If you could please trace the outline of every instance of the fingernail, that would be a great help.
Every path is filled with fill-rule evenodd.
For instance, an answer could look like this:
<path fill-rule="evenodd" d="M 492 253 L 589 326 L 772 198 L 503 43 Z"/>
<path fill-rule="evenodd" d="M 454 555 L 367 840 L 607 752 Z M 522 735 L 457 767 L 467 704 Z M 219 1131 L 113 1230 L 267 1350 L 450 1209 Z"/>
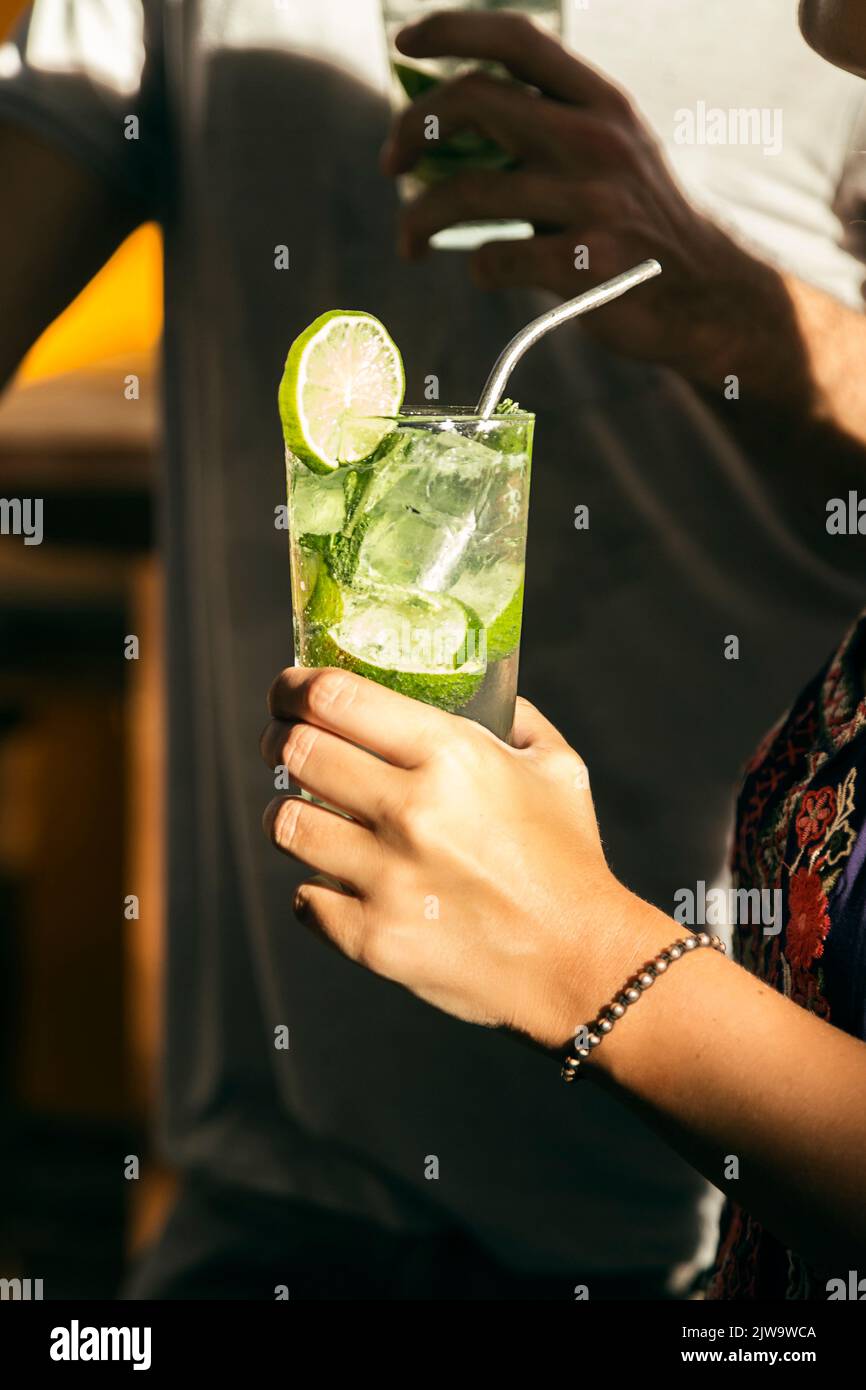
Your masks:
<path fill-rule="evenodd" d="M 406 39 L 411 40 L 417 30 L 420 26 L 420 21 L 415 21 L 407 24 L 399 30 L 394 39 L 395 46 L 401 51 L 405 51 L 403 45 Z"/>

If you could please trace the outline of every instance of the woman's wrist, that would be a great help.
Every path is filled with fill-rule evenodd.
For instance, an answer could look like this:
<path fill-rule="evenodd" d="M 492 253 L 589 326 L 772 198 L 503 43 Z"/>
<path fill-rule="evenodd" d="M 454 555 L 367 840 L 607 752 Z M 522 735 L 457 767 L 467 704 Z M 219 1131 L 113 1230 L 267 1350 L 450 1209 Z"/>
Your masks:
<path fill-rule="evenodd" d="M 618 1085 L 645 1098 L 655 1090 L 656 1079 L 665 1077 L 672 1067 L 681 1068 L 691 1045 L 690 1030 L 696 1003 L 712 980 L 712 972 L 724 967 L 725 951 L 718 937 L 711 932 L 700 932 L 699 942 L 691 943 L 691 930 L 652 910 L 655 917 L 656 943 L 642 962 L 652 983 L 638 993 L 610 1033 L 604 1037 L 604 1045 L 593 1050 L 584 1074 L 608 1078 Z M 621 994 L 626 984 L 624 979 L 613 993 Z M 630 975 L 630 983 L 640 971 L 640 967 Z"/>
<path fill-rule="evenodd" d="M 586 1075 L 604 1078 L 633 1093 L 650 1099 L 673 1067 L 681 1070 L 692 1041 L 684 1042 L 693 1021 L 695 1001 L 710 987 L 717 971 L 725 968 L 725 955 L 721 950 L 699 948 L 685 952 L 670 964 L 627 1011 L 598 1048 L 594 1050 L 586 1068 Z M 635 918 L 642 918 L 644 954 L 610 990 L 606 997 L 599 1001 L 591 1018 L 623 988 L 628 980 L 676 942 L 688 937 L 692 932 L 648 904 L 636 900 Z"/>
<path fill-rule="evenodd" d="M 544 1047 L 560 1052 L 572 1045 L 577 1030 L 596 1016 L 600 1010 L 644 964 L 679 935 L 676 924 L 611 878 L 611 883 L 593 895 L 593 911 L 582 911 L 559 958 L 552 967 L 537 1001 L 529 1031 L 534 1039 Z"/>

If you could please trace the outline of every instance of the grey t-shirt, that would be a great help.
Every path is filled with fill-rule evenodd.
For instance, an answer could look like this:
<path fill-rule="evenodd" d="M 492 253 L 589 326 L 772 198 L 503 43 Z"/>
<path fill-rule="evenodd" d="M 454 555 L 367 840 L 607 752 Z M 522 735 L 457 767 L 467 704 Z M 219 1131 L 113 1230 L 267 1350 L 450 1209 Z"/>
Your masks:
<path fill-rule="evenodd" d="M 460 1221 L 512 1265 L 551 1272 L 676 1266 L 694 1259 L 709 1212 L 706 1184 L 609 1095 L 561 1087 L 555 1064 L 496 1033 L 457 1023 L 326 950 L 294 922 L 289 905 L 299 874 L 263 840 L 259 816 L 273 789 L 257 751 L 269 680 L 291 657 L 287 538 L 273 524 L 285 487 L 275 392 L 288 342 L 327 307 L 364 307 L 383 318 L 405 354 L 412 402 L 429 373 L 439 376 L 442 402 L 471 402 L 502 344 L 548 301 L 534 292 L 483 295 L 471 288 L 461 257 L 442 252 L 418 267 L 394 259 L 395 194 L 375 163 L 387 122 L 387 67 L 377 0 L 176 0 L 91 4 L 38 0 L 29 33 L 0 48 L 0 116 L 28 126 L 135 195 L 165 225 L 167 262 L 163 543 L 168 579 L 170 738 L 168 762 L 170 878 L 163 1123 L 168 1154 L 184 1167 L 404 1225 Z M 820 546 L 821 517 L 805 517 L 783 469 L 748 459 L 716 413 L 672 374 L 604 354 L 572 327 L 544 340 L 521 366 L 513 391 L 538 417 L 520 685 L 586 757 L 612 866 L 627 885 L 671 911 L 675 889 L 718 874 L 738 764 L 864 601 L 864 586 Z M 845 177 L 855 177 L 860 85 L 810 54 L 796 32 L 794 4 L 744 0 L 698 10 L 687 0 L 610 0 L 604 5 L 566 6 L 570 43 L 626 85 L 659 132 L 687 188 L 763 251 L 855 305 L 863 269 L 843 247 L 846 229 L 835 214 Z M 781 148 L 701 143 L 698 106 L 782 110 Z M 723 659 L 727 635 L 740 637 L 740 660 Z M 590 530 L 574 529 L 577 505 L 590 506 Z M 290 1028 L 289 1050 L 274 1048 L 277 1026 Z M 289 270 L 275 267 L 276 247 L 289 247 Z M 139 116 L 138 140 L 126 139 L 128 115 Z"/>

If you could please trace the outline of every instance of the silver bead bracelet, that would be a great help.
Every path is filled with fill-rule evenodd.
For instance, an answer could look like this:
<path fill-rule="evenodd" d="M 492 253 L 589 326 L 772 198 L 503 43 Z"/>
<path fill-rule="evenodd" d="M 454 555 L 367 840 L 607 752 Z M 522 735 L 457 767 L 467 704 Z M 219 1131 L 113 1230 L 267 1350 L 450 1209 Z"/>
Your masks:
<path fill-rule="evenodd" d="M 644 965 L 636 975 L 629 979 L 614 999 L 600 1010 L 596 1019 L 577 1030 L 574 1040 L 574 1051 L 566 1054 L 563 1060 L 560 1074 L 563 1081 L 570 1083 L 581 1077 L 581 1067 L 625 1013 L 652 986 L 656 979 L 666 971 L 671 963 L 700 947 L 709 947 L 724 954 L 726 948 L 724 942 L 717 936 L 702 931 L 677 940 Z"/>

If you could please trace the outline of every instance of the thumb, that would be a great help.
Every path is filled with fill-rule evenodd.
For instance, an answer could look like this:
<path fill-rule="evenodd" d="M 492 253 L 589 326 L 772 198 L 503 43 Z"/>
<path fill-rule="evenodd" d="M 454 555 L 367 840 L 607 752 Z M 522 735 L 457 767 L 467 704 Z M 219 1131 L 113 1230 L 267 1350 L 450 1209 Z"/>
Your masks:
<path fill-rule="evenodd" d="M 522 697 L 517 697 L 512 735 L 512 747 L 520 749 L 534 749 L 538 751 L 569 749 L 566 741 L 552 723 L 530 702 Z"/>

